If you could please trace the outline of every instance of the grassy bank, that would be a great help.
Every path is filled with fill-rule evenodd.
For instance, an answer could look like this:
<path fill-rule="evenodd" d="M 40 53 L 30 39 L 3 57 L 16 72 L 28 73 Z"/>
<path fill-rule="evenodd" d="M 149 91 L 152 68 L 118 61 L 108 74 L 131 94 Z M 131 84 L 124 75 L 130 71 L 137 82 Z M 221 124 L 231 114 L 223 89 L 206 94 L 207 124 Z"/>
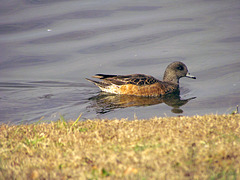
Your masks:
<path fill-rule="evenodd" d="M 0 179 L 100 179 L 104 178 L 109 179 L 240 179 L 240 115 L 205 115 L 207 116 L 156 118 L 145 120 L 136 120 L 132 121 L 124 120 L 89 120 L 82 122 L 68 122 L 60 121 L 47 124 L 16 125 L 10 126 L 4 124 L 0 125 Z"/>

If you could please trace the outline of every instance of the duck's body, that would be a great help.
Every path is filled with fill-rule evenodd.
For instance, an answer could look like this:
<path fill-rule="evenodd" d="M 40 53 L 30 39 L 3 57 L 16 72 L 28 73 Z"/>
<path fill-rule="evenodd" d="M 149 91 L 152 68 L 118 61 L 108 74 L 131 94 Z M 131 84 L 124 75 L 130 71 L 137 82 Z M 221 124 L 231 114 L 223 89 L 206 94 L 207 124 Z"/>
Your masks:
<path fill-rule="evenodd" d="M 141 96 L 163 96 L 170 93 L 173 93 L 179 90 L 179 79 L 182 77 L 186 77 L 195 78 L 194 76 L 190 76 L 187 69 L 186 65 L 181 62 L 172 62 L 166 69 L 164 76 L 163 81 L 161 81 L 151 76 L 142 74 L 120 75 L 113 75 L 97 74 L 92 77 L 101 79 L 104 81 L 96 81 L 88 79 L 87 79 L 95 84 L 103 91 L 116 94 L 121 94 Z"/>

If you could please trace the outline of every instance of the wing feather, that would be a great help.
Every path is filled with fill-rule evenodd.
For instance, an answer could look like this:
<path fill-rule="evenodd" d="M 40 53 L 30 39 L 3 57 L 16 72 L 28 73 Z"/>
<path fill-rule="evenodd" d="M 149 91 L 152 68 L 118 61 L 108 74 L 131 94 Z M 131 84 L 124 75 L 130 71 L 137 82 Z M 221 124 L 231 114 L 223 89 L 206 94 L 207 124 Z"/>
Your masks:
<path fill-rule="evenodd" d="M 106 82 L 118 85 L 122 85 L 129 84 L 140 86 L 147 85 L 151 85 L 155 83 L 160 82 L 160 81 L 155 78 L 154 77 L 142 74 L 123 75 L 112 75 L 100 74 L 96 74 L 96 75 L 92 77 L 101 79 Z"/>

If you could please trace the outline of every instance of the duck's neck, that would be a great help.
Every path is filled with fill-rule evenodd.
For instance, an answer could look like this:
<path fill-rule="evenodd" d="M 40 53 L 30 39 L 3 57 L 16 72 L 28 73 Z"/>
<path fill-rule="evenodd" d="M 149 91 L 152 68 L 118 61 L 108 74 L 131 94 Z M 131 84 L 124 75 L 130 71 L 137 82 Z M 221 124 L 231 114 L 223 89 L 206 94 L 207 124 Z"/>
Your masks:
<path fill-rule="evenodd" d="M 175 76 L 177 75 L 170 74 L 165 72 L 163 79 L 164 82 L 168 82 L 176 85 L 179 86 L 179 79 Z"/>

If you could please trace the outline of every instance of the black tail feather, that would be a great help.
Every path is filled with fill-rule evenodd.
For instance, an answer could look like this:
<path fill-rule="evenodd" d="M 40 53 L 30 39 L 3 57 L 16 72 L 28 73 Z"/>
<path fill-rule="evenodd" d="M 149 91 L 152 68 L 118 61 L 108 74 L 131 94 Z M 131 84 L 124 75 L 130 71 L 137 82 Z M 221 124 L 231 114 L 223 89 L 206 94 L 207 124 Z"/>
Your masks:
<path fill-rule="evenodd" d="M 91 77 L 95 78 L 104 79 L 114 77 L 118 76 L 117 75 L 113 75 L 101 74 L 95 74 L 97 75 Z"/>
<path fill-rule="evenodd" d="M 110 85 L 111 84 L 105 83 L 107 82 L 101 81 L 101 82 L 93 80 L 86 78 L 85 79 L 91 82 L 100 87 L 104 88 Z"/>

